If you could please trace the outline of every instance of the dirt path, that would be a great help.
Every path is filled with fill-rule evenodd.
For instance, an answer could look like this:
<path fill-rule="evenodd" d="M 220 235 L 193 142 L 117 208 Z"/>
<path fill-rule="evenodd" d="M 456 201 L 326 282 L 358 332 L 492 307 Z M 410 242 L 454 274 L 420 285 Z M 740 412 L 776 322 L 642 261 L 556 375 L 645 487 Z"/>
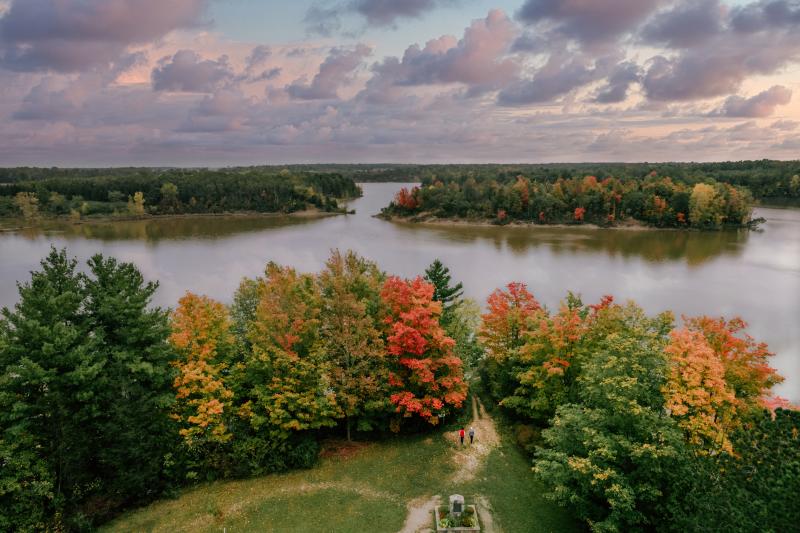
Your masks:
<path fill-rule="evenodd" d="M 477 398 L 473 395 L 471 405 L 473 415 L 471 425 L 475 430 L 475 438 L 474 443 L 470 445 L 468 434 L 462 447 L 460 443 L 458 432 L 450 432 L 443 435 L 457 450 L 453 455 L 453 460 L 456 466 L 451 482 L 458 484 L 472 480 L 484 465 L 486 459 L 493 449 L 500 445 L 500 439 L 493 421 Z M 398 533 L 426 533 L 434 531 L 431 527 L 433 520 L 432 514 L 435 507 L 443 501 L 441 494 L 435 496 L 418 498 L 408 503 L 408 513 L 403 529 Z M 486 533 L 501 533 L 499 528 L 494 524 L 491 515 L 492 507 L 487 498 L 478 495 L 475 500 L 482 523 L 482 531 Z M 465 428 L 468 433 L 470 425 Z"/>
<path fill-rule="evenodd" d="M 433 520 L 433 513 L 434 509 L 437 505 L 441 505 L 442 499 L 438 494 L 427 499 L 423 498 L 418 498 L 409 502 L 407 506 L 408 512 L 406 520 L 403 527 L 399 533 L 428 533 L 434 531 L 431 527 Z"/>
<path fill-rule="evenodd" d="M 454 454 L 453 459 L 457 467 L 452 477 L 453 482 L 460 483 L 472 480 L 480 469 L 491 451 L 500 444 L 500 440 L 493 421 L 486 411 L 484 407 L 476 397 L 472 395 L 472 403 L 473 419 L 471 425 L 475 430 L 475 439 L 473 444 L 469 444 L 469 438 L 467 434 L 463 447 L 460 443 L 458 432 L 449 433 L 444 436 L 458 447 L 458 451 Z M 470 425 L 464 429 L 468 432 Z"/>

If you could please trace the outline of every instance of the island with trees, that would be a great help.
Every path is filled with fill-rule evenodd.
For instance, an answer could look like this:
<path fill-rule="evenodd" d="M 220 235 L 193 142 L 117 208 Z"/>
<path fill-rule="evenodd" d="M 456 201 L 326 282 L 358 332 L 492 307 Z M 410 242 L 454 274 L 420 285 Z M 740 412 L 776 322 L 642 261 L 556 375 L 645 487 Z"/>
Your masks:
<path fill-rule="evenodd" d="M 459 221 L 500 224 L 517 223 L 540 224 L 590 224 L 606 227 L 635 225 L 684 229 L 720 229 L 728 227 L 751 227 L 760 222 L 751 218 L 754 201 L 751 192 L 743 187 L 708 179 L 694 184 L 658 175 L 654 171 L 642 178 L 619 179 L 612 177 L 600 179 L 594 175 L 552 180 L 540 180 L 518 175 L 511 179 L 477 179 L 470 175 L 448 178 L 431 177 L 423 179 L 421 185 L 399 190 L 391 204 L 380 212 L 383 218 L 416 222 L 433 221 Z"/>
<path fill-rule="evenodd" d="M 344 211 L 339 201 L 360 196 L 361 190 L 352 178 L 333 173 L 292 172 L 286 169 L 268 169 L 261 166 L 212 170 L 208 169 L 3 169 L 3 180 L 0 184 L 0 216 L 30 225 L 43 218 L 57 217 L 76 222 L 88 218 L 123 218 L 171 215 L 245 213 L 295 213 L 309 210 L 322 213 L 340 213 Z"/>

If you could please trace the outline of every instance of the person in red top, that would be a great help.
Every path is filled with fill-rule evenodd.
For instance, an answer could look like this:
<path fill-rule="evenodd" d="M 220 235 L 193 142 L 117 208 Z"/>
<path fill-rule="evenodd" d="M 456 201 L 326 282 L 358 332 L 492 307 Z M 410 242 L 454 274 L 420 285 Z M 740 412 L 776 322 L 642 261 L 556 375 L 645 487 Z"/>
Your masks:
<path fill-rule="evenodd" d="M 465 431 L 463 427 L 462 427 L 459 432 L 460 442 L 463 447 L 465 435 Z"/>

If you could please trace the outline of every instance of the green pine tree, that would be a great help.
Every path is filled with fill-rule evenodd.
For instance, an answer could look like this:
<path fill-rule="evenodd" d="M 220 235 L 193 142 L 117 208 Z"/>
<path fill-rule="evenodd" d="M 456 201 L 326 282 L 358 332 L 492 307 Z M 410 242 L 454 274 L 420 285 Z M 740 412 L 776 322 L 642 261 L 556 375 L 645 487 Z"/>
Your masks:
<path fill-rule="evenodd" d="M 459 304 L 463 291 L 463 284 L 459 282 L 451 286 L 451 277 L 449 269 L 438 258 L 426 269 L 424 279 L 434 285 L 434 294 L 433 299 L 442 303 L 443 312 L 446 312 Z"/>
<path fill-rule="evenodd" d="M 145 284 L 136 267 L 95 256 L 89 263 L 90 275 L 77 272 L 77 261 L 68 258 L 65 251 L 52 249 L 39 271 L 32 272 L 30 281 L 19 285 L 20 300 L 13 310 L 3 309 L 0 324 L 0 464 L 11 465 L 0 472 L 0 529 L 78 529 L 90 526 L 94 518 L 101 518 L 123 505 L 156 496 L 163 485 L 165 455 L 173 444 L 167 414 L 171 399 L 170 353 L 166 345 L 167 317 L 161 310 L 148 308 L 155 284 Z"/>

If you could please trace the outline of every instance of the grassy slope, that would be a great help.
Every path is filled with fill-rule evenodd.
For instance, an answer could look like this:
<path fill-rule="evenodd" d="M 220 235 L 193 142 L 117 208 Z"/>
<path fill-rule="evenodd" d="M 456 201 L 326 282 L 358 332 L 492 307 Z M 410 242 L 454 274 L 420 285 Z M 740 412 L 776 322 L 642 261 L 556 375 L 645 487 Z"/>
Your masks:
<path fill-rule="evenodd" d="M 341 532 L 384 531 L 391 532 L 400 530 L 406 517 L 406 503 L 412 499 L 439 494 L 446 498 L 448 494 L 461 493 L 469 500 L 478 495 L 486 497 L 494 509 L 493 520 L 506 533 L 565 532 L 579 529 L 566 512 L 543 498 L 543 489 L 530 472 L 530 462 L 503 436 L 503 446 L 492 451 L 482 470 L 470 482 L 453 484 L 449 480 L 455 469 L 451 457 L 454 447 L 438 433 L 430 436 L 397 438 L 391 441 L 366 445 L 354 453 L 326 458 L 314 469 L 246 480 L 211 483 L 186 491 L 177 499 L 158 502 L 146 508 L 126 514 L 106 527 L 105 531 L 219 531 L 225 527 L 228 532 L 247 531 L 334 531 Z"/>

